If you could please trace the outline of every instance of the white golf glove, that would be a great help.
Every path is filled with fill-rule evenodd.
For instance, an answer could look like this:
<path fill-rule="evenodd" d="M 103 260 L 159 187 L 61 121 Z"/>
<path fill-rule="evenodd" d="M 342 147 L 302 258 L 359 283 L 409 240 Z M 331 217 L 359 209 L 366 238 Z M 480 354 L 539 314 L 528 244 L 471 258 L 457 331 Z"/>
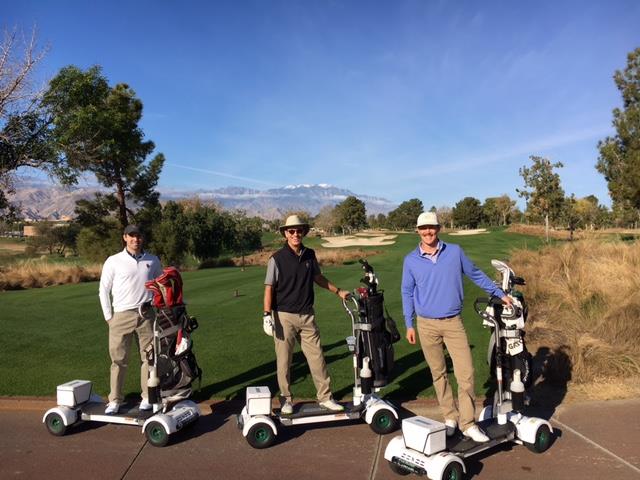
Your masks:
<path fill-rule="evenodd" d="M 265 333 L 269 336 L 273 336 L 273 327 L 274 329 L 273 320 L 271 314 L 266 312 L 263 316 L 263 329 Z"/>

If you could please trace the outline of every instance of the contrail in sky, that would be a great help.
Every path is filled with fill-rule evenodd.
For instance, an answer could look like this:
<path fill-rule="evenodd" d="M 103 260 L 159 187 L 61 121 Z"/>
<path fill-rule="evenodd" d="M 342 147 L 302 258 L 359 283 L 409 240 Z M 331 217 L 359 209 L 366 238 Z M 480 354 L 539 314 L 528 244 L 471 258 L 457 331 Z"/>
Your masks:
<path fill-rule="evenodd" d="M 536 140 L 529 143 L 519 145 L 498 153 L 464 158 L 456 161 L 450 159 L 428 169 L 415 171 L 404 179 L 414 179 L 417 177 L 430 177 L 442 174 L 467 170 L 471 168 L 478 168 L 496 162 L 510 158 L 526 155 L 543 155 L 541 151 L 560 147 L 582 141 L 589 140 L 596 138 L 602 138 L 608 134 L 611 134 L 611 128 L 597 127 L 590 128 L 553 136 Z"/>
<path fill-rule="evenodd" d="M 250 182 L 260 184 L 271 186 L 279 186 L 273 183 L 261 180 L 245 177 L 235 175 L 216 171 L 198 168 L 181 165 L 173 163 L 165 163 L 165 165 L 184 169 L 213 175 L 228 178 Z"/>

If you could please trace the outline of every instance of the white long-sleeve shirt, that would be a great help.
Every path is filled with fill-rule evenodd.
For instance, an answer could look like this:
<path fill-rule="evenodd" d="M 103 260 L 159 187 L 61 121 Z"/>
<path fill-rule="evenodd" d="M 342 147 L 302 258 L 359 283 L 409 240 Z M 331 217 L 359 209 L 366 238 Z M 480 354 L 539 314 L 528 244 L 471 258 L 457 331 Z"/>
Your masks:
<path fill-rule="evenodd" d="M 109 257 L 104 263 L 101 274 L 99 290 L 99 297 L 105 320 L 109 321 L 113 315 L 113 311 L 118 312 L 135 309 L 145 302 L 151 300 L 153 294 L 145 288 L 145 282 L 162 274 L 162 267 L 158 257 L 147 253 L 141 254 L 134 258 L 125 250 Z M 110 295 L 113 295 L 113 310 Z"/>

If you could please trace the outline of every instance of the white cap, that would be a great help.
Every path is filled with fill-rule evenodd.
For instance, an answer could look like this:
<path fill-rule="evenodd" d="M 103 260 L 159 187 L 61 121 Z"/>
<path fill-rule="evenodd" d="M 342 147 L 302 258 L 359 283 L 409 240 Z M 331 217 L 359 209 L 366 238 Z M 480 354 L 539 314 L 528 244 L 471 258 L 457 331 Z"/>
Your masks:
<path fill-rule="evenodd" d="M 424 212 L 419 215 L 417 220 L 416 227 L 419 227 L 429 225 L 434 226 L 432 225 L 438 226 L 440 225 L 437 216 L 435 212 Z"/>

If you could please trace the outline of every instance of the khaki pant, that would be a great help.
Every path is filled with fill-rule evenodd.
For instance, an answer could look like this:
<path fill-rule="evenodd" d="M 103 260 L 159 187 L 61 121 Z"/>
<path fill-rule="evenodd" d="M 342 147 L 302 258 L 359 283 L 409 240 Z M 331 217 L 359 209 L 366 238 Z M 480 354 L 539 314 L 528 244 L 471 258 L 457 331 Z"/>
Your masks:
<path fill-rule="evenodd" d="M 475 407 L 474 374 L 471 352 L 465 330 L 460 316 L 439 320 L 426 318 L 418 316 L 417 324 L 420 341 L 423 352 L 432 374 L 434 387 L 441 410 L 445 419 L 457 420 L 462 432 L 473 425 L 475 420 Z M 443 343 L 446 347 L 453 362 L 454 374 L 458 384 L 458 410 L 454 402 L 452 390 L 448 377 L 445 359 Z"/>
<path fill-rule="evenodd" d="M 140 382 L 142 395 L 146 400 L 147 394 L 148 364 L 144 350 L 153 338 L 152 324 L 149 319 L 141 317 L 136 309 L 122 312 L 115 312 L 113 316 L 109 321 L 109 353 L 112 361 L 110 372 L 110 387 L 109 402 L 123 403 L 124 398 L 122 393 L 128 364 L 128 359 L 132 338 L 136 335 L 138 340 L 141 363 Z"/>
<path fill-rule="evenodd" d="M 331 399 L 330 381 L 320 341 L 320 334 L 316 324 L 314 314 L 297 314 L 285 312 L 274 312 L 274 320 L 275 324 L 274 335 L 275 348 L 277 363 L 277 375 L 281 398 L 291 401 L 290 380 L 290 370 L 296 339 L 300 342 L 301 348 L 307 360 L 309 367 L 317 392 L 317 398 L 320 403 Z"/>

